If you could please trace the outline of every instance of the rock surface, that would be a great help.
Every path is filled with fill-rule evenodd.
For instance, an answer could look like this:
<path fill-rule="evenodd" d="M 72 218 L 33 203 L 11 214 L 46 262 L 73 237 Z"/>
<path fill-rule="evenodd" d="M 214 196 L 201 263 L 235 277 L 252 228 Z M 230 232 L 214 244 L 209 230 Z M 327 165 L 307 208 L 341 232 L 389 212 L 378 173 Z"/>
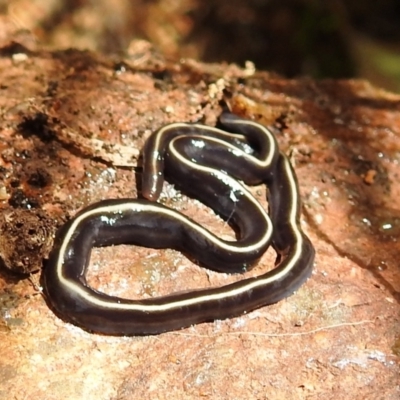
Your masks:
<path fill-rule="evenodd" d="M 234 65 L 206 64 L 187 59 L 177 63 L 167 62 L 149 46 L 140 46 L 123 59 L 74 50 L 54 52 L 36 51 L 11 42 L 0 48 L 0 197 L 0 252 L 4 264 L 0 272 L 0 307 L 2 319 L 0 349 L 0 398 L 81 399 L 201 399 L 298 399 L 317 398 L 334 399 L 399 398 L 400 325 L 399 320 L 400 260 L 400 96 L 377 89 L 364 81 L 339 81 L 287 80 L 269 73 L 255 71 L 250 62 L 244 70 Z M 316 246 L 317 256 L 313 276 L 296 294 L 281 302 L 237 318 L 198 325 L 189 329 L 150 337 L 116 338 L 90 334 L 62 321 L 49 310 L 39 291 L 39 271 L 50 250 L 55 230 L 81 207 L 103 198 L 136 197 L 136 180 L 139 151 L 150 133 L 166 123 L 199 121 L 214 126 L 221 109 L 221 101 L 228 103 L 234 112 L 274 128 L 282 149 L 290 155 L 299 179 L 303 204 L 303 227 Z M 91 261 L 90 284 L 105 292 L 133 298 L 223 284 L 237 278 L 202 270 L 177 252 L 120 246 L 94 250 Z M 222 236 L 232 233 L 209 209 L 166 186 L 161 201 L 188 214 Z M 267 269 L 274 260 L 272 251 L 263 258 L 256 270 Z M 22 280 L 20 271 L 30 275 Z"/>

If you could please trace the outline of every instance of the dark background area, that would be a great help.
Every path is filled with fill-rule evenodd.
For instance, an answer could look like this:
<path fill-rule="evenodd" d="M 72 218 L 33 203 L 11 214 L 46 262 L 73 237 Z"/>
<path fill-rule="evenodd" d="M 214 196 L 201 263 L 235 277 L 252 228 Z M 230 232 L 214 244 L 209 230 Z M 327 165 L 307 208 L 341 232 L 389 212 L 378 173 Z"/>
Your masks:
<path fill-rule="evenodd" d="M 42 45 L 60 49 L 72 47 L 114 53 L 127 51 L 135 39 L 147 39 L 166 56 L 172 58 L 189 57 L 209 62 L 234 62 L 242 65 L 248 60 L 254 62 L 257 69 L 271 70 L 287 77 L 309 76 L 317 78 L 339 78 L 362 77 L 393 91 L 400 91 L 400 2 L 396 0 L 328 0 L 103 0 L 0 0 L 0 13 L 11 21 L 16 28 L 32 31 Z"/>

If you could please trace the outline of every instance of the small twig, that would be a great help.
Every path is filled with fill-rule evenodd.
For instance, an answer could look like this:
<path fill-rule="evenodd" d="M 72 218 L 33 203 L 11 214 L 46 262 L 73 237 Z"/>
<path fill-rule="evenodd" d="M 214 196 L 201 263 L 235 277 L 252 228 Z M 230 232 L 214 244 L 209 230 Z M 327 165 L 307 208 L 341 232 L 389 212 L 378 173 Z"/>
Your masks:
<path fill-rule="evenodd" d="M 136 167 L 138 158 L 140 153 L 138 149 L 131 146 L 126 146 L 114 143 L 107 143 L 101 140 L 92 138 L 86 138 L 65 128 L 58 131 L 57 138 L 58 140 L 64 143 L 75 147 L 84 154 L 91 157 L 100 159 L 117 167 Z"/>
<path fill-rule="evenodd" d="M 266 337 L 287 337 L 302 336 L 311 335 L 321 331 L 326 330 L 334 329 L 346 326 L 354 326 L 367 324 L 376 322 L 373 320 L 360 320 L 362 321 L 340 323 L 317 328 L 312 330 L 308 331 L 293 333 L 270 333 L 247 331 L 242 331 L 223 333 L 220 334 L 224 335 L 232 336 L 245 335 L 250 335 Z M 177 335 L 185 336 L 204 337 L 210 337 L 215 336 L 218 334 L 205 335 L 185 333 L 183 332 L 170 332 L 170 334 Z"/>

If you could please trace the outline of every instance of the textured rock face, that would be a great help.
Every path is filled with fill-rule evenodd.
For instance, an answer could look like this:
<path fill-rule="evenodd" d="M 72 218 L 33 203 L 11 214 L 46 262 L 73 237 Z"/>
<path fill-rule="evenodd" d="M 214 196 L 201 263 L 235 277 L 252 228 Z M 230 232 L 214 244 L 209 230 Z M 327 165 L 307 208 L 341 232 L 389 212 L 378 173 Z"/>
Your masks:
<path fill-rule="evenodd" d="M 1 226 L 0 254 L 8 270 L 27 273 L 37 271 L 47 256 L 55 230 L 81 207 L 103 198 L 136 197 L 136 177 L 140 175 L 139 153 L 148 134 L 166 123 L 199 121 L 214 126 L 224 100 L 234 112 L 272 127 L 283 150 L 290 155 L 298 175 L 303 203 L 304 227 L 317 248 L 316 271 L 306 285 L 289 299 L 238 318 L 150 338 L 109 338 L 85 333 L 57 319 L 46 305 L 35 286 L 39 273 L 20 281 L 3 268 L 0 277 L 1 308 L 4 323 L 0 348 L 0 398 L 16 397 L 125 399 L 139 394 L 139 398 L 208 398 L 304 398 L 331 393 L 332 398 L 369 398 L 384 393 L 386 399 L 397 399 L 398 366 L 394 354 L 398 349 L 399 268 L 400 206 L 399 202 L 400 96 L 379 90 L 362 81 L 340 81 L 286 80 L 268 73 L 255 71 L 250 63 L 245 70 L 233 65 L 210 65 L 188 60 L 170 64 L 146 47 L 124 59 L 71 50 L 63 52 L 35 52 L 9 42 L 0 51 L 0 126 Z M 241 276 L 228 276 L 202 270 L 178 253 L 120 246 L 93 251 L 89 284 L 108 293 L 134 298 L 224 284 Z M 233 233 L 205 207 L 166 186 L 161 201 L 185 213 L 224 237 Z M 261 260 L 258 271 L 274 264 L 272 252 Z M 29 249 L 33 241 L 35 245 L 31 260 L 18 248 Z M 262 202 L 266 194 L 259 188 L 252 189 Z"/>

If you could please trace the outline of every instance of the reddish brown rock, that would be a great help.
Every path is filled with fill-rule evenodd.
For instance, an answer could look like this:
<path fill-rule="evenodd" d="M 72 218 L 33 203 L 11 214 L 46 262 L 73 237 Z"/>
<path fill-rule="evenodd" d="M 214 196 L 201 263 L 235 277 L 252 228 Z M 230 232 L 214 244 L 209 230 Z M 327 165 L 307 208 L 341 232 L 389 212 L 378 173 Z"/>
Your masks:
<path fill-rule="evenodd" d="M 231 320 L 198 325 L 192 328 L 155 337 L 111 338 L 87 333 L 58 319 L 48 308 L 37 288 L 39 272 L 20 281 L 3 268 L 0 277 L 0 308 L 3 320 L 0 344 L 0 399 L 13 397 L 50 399 L 67 398 L 128 399 L 199 398 L 240 399 L 373 398 L 398 399 L 398 382 L 400 219 L 400 96 L 380 90 L 362 81 L 337 81 L 289 80 L 253 69 L 250 63 L 245 70 L 233 65 L 212 65 L 184 59 L 179 63 L 166 62 L 149 47 L 140 47 L 127 58 L 113 58 L 76 50 L 45 52 L 6 42 L 0 52 L 0 95 L 1 131 L 0 136 L 1 254 L 9 271 L 35 272 L 48 253 L 55 229 L 83 206 L 104 198 L 135 197 L 139 150 L 150 133 L 164 124 L 179 121 L 215 123 L 224 99 L 234 112 L 270 126 L 276 132 L 282 149 L 290 155 L 300 182 L 304 213 L 303 225 L 317 248 L 315 271 L 310 280 L 293 296 L 279 303 Z M 133 298 L 222 284 L 241 277 L 229 277 L 201 269 L 176 252 L 120 246 L 94 250 L 89 281 L 100 291 Z M 219 234 L 227 235 L 231 232 L 209 209 L 167 187 L 161 201 L 190 215 Z M 7 216 L 28 214 L 45 245 L 35 247 L 32 263 L 22 263 L 23 251 L 7 257 L 11 244 L 7 239 L 13 230 L 14 244 L 29 249 L 30 231 L 23 221 L 19 232 Z M 273 262 L 273 253 L 265 255 L 255 272 L 268 268 Z M 262 191 L 254 190 L 262 199 Z"/>

